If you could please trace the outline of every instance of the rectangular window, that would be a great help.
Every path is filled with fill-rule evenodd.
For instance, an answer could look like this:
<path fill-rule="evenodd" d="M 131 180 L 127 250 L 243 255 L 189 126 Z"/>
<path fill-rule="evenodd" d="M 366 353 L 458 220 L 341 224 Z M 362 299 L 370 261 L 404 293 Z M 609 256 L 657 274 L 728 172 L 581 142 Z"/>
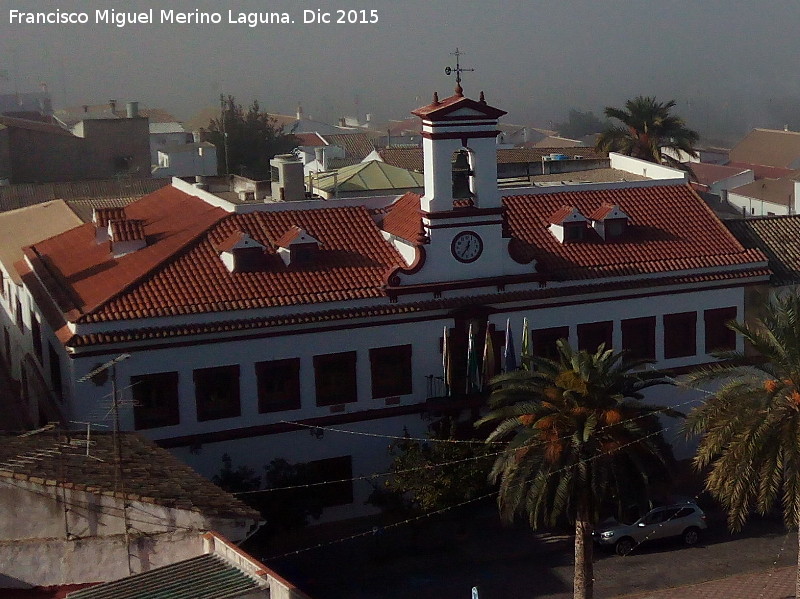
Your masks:
<path fill-rule="evenodd" d="M 296 358 L 260 362 L 255 364 L 255 369 L 257 380 L 259 413 L 265 413 L 297 409 L 301 408 L 300 385 L 300 359 Z"/>
<path fill-rule="evenodd" d="M 356 351 L 314 356 L 314 360 L 316 395 L 316 402 L 318 406 L 327 406 L 357 401 L 356 362 Z"/>
<path fill-rule="evenodd" d="M 563 326 L 561 327 L 555 327 L 540 329 L 534 329 L 531 333 L 531 337 L 532 351 L 535 356 L 558 360 L 558 353 L 556 345 L 556 341 L 563 338 L 568 340 L 569 336 L 569 326 Z"/>
<path fill-rule="evenodd" d="M 352 456 L 344 456 L 308 462 L 306 465 L 311 483 L 321 483 L 331 481 L 341 481 L 315 487 L 314 492 L 321 503 L 321 507 L 329 507 L 353 503 L 352 464 Z"/>
<path fill-rule="evenodd" d="M 178 425 L 179 419 L 178 372 L 173 372 L 132 376 L 130 380 L 132 395 L 134 402 L 134 424 L 136 430 Z"/>
<path fill-rule="evenodd" d="M 49 366 L 51 387 L 57 399 L 63 400 L 62 379 L 60 365 L 60 360 L 58 354 L 52 345 L 48 344 L 49 354 Z"/>
<path fill-rule="evenodd" d="M 737 318 L 737 307 L 727 307 L 725 308 L 713 309 L 704 311 L 705 347 L 705 353 L 709 354 L 715 351 L 720 351 L 735 350 L 736 346 L 736 333 L 727 327 L 726 323 Z"/>
<path fill-rule="evenodd" d="M 21 331 L 24 330 L 24 323 L 22 309 L 22 305 L 18 295 L 15 300 L 16 323 L 18 327 Z"/>
<path fill-rule="evenodd" d="M 626 319 L 621 321 L 622 343 L 622 348 L 630 353 L 630 357 L 636 359 L 642 359 L 655 360 L 656 357 L 655 348 L 656 317 L 644 317 L 642 318 Z"/>
<path fill-rule="evenodd" d="M 372 398 L 379 398 L 410 394 L 412 390 L 412 345 L 407 345 L 369 349 L 372 387 Z"/>
<path fill-rule="evenodd" d="M 40 325 L 34 313 L 30 311 L 31 333 L 33 346 L 36 357 L 41 365 L 43 362 L 43 351 L 41 333 Z"/>
<path fill-rule="evenodd" d="M 578 349 L 587 351 L 592 353 L 596 352 L 601 344 L 605 344 L 605 349 L 612 349 L 613 321 L 604 321 L 599 322 L 580 324 L 577 326 L 578 338 Z"/>
<path fill-rule="evenodd" d="M 205 421 L 240 416 L 240 370 L 239 365 L 231 365 L 194 370 L 195 395 L 198 421 Z"/>
<path fill-rule="evenodd" d="M 687 312 L 683 313 L 669 314 L 663 316 L 664 334 L 664 354 L 665 358 L 673 358 L 691 356 L 696 355 L 696 324 L 697 316 L 696 312 Z"/>

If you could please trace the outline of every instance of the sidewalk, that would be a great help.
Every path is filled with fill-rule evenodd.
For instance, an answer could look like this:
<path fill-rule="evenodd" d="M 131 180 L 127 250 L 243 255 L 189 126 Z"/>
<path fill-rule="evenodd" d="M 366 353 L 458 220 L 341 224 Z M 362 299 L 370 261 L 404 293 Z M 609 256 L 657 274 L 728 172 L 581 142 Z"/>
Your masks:
<path fill-rule="evenodd" d="M 789 566 L 772 569 L 766 571 L 748 573 L 698 584 L 677 587 L 656 591 L 618 596 L 617 599 L 794 599 L 797 570 L 797 566 Z"/>

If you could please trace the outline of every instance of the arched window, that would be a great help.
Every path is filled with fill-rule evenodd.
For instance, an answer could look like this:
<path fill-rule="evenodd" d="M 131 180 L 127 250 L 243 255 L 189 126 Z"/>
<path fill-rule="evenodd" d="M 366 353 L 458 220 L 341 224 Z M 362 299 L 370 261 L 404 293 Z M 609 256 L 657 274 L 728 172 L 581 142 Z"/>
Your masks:
<path fill-rule="evenodd" d="M 452 160 L 452 195 L 454 200 L 474 199 L 474 191 L 474 180 L 473 158 L 472 153 L 469 149 L 463 148 L 454 152 Z"/>

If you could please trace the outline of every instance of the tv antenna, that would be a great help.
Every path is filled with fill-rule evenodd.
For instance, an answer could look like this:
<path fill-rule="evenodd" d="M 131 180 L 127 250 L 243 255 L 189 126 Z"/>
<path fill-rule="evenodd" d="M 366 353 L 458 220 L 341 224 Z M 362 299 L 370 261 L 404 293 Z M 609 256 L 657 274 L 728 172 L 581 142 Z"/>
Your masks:
<path fill-rule="evenodd" d="M 457 47 L 455 51 L 450 54 L 456 57 L 456 67 L 454 68 L 449 66 L 445 67 L 445 72 L 448 76 L 455 72 L 456 76 L 456 93 L 460 94 L 464 92 L 461 86 L 461 74 L 464 72 L 474 72 L 475 69 L 471 68 L 464 68 L 460 66 L 460 56 L 466 54 Z"/>

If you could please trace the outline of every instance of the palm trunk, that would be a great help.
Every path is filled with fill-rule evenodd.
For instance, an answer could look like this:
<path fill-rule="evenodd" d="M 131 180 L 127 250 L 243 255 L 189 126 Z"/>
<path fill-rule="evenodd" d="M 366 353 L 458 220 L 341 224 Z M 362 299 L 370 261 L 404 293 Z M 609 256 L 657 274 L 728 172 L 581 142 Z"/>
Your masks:
<path fill-rule="evenodd" d="M 575 523 L 575 537 L 574 594 L 574 599 L 593 599 L 593 587 L 594 583 L 593 566 L 593 546 L 592 533 L 593 527 L 588 515 L 588 510 L 581 509 Z"/>
<path fill-rule="evenodd" d="M 796 583 L 795 598 L 800 599 L 800 526 L 798 526 L 798 563 L 796 577 Z"/>

